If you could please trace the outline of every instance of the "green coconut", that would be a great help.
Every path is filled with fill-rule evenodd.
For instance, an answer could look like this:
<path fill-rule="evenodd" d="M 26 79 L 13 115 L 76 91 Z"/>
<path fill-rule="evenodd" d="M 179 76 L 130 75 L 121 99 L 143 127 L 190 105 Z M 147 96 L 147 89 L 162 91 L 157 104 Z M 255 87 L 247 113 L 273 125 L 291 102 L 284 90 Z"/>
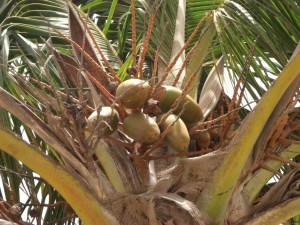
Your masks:
<path fill-rule="evenodd" d="M 161 124 L 160 128 L 163 133 L 170 125 L 171 127 L 169 131 L 166 135 L 165 138 L 165 142 L 173 149 L 178 152 L 180 152 L 187 151 L 189 146 L 190 141 L 190 137 L 186 126 L 184 122 L 174 114 L 172 114 L 167 117 L 167 119 Z"/>
<path fill-rule="evenodd" d="M 147 100 L 150 92 L 150 86 L 148 82 L 143 80 L 137 79 L 128 79 L 130 80 L 126 80 L 119 85 L 116 91 L 116 97 L 121 101 L 125 108 L 132 109 L 138 108 L 143 106 Z"/>
<path fill-rule="evenodd" d="M 193 98 L 188 95 L 186 95 L 179 104 L 179 106 L 172 112 L 177 115 L 181 113 L 180 118 L 186 123 L 195 123 L 201 121 L 203 118 L 203 113 L 198 103 L 193 100 Z M 183 91 L 175 87 L 165 85 L 158 89 L 156 94 L 155 97 L 159 102 L 159 106 L 163 113 L 164 112 L 168 112 L 170 109 L 173 103 L 181 96 L 182 92 Z"/>
<path fill-rule="evenodd" d="M 145 114 L 139 112 L 137 113 L 133 113 L 127 116 L 124 121 L 123 124 L 123 129 L 126 135 L 135 140 L 135 141 L 142 142 L 150 144 L 156 141 L 160 138 L 160 130 L 157 124 L 154 119 Z"/>
<path fill-rule="evenodd" d="M 97 110 L 95 111 L 88 117 L 87 122 L 87 131 L 92 132 L 94 128 L 96 132 L 102 134 L 103 136 L 107 136 L 111 134 L 117 129 L 119 121 L 119 116 L 118 112 L 114 109 L 110 107 L 105 106 L 104 105 L 99 112 Z"/>

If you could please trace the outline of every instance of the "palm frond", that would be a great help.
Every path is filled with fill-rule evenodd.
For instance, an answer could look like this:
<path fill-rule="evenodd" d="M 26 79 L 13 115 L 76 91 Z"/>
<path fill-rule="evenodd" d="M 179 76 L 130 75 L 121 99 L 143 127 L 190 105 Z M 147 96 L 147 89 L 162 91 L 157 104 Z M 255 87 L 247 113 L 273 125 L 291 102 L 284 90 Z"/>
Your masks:
<path fill-rule="evenodd" d="M 263 3 L 256 1 L 242 1 L 227 1 L 216 10 L 216 25 L 225 61 L 232 71 L 229 72 L 232 80 L 236 79 L 247 80 L 244 85 L 249 95 L 255 100 L 260 98 L 265 91 L 271 84 L 287 62 L 296 46 L 300 37 L 299 26 L 299 21 L 298 6 L 291 7 L 278 1 L 270 1 Z M 237 76 L 240 78 L 232 78 Z"/>

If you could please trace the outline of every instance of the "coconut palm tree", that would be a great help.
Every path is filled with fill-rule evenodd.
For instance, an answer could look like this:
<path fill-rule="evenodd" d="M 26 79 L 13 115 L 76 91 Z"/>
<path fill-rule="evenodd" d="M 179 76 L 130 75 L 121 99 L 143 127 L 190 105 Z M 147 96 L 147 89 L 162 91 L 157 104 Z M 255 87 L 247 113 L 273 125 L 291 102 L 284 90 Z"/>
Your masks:
<path fill-rule="evenodd" d="M 0 6 L 1 39 L 0 96 L 1 121 L 0 126 L 0 168 L 2 181 L 0 206 L 1 222 L 8 221 L 20 224 L 141 224 L 277 224 L 290 220 L 296 223 L 299 212 L 299 110 L 300 58 L 299 51 L 300 23 L 299 0 L 270 0 L 263 2 L 257 0 L 197 1 L 120 0 L 104 1 L 28 0 L 3 1 Z"/>

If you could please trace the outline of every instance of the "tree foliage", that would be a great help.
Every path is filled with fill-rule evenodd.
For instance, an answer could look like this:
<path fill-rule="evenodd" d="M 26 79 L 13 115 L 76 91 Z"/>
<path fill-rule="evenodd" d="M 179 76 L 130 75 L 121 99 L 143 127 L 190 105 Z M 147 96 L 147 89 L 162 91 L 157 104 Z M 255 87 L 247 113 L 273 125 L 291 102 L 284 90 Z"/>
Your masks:
<path fill-rule="evenodd" d="M 2 182 L 0 209 L 2 218 L 17 223 L 62 224 L 123 224 L 277 224 L 292 218 L 296 221 L 299 210 L 299 113 L 300 58 L 299 54 L 300 18 L 300 2 L 296 0 L 270 0 L 266 1 L 250 0 L 201 1 L 195 0 L 177 1 L 140 0 L 96 1 L 36 0 L 10 0 L 0 3 L 0 134 L 0 170 Z M 208 143 L 192 140 L 187 152 L 174 153 L 166 144 L 164 137 L 173 125 L 154 143 L 148 144 L 132 140 L 124 132 L 121 125 L 131 112 L 123 107 L 115 93 L 117 86 L 131 76 L 149 82 L 151 89 L 150 99 L 143 107 L 143 112 L 154 118 L 160 116 L 155 100 L 155 94 L 159 92 L 161 85 L 172 85 L 182 90 L 179 100 L 189 94 L 203 110 L 205 120 L 188 126 L 190 137 L 209 135 L 210 139 Z M 94 110 L 100 111 L 102 106 L 110 106 L 116 109 L 121 117 L 118 131 L 109 136 L 103 136 L 94 129 L 87 132 L 86 120 Z M 21 199 L 21 192 L 27 195 Z"/>

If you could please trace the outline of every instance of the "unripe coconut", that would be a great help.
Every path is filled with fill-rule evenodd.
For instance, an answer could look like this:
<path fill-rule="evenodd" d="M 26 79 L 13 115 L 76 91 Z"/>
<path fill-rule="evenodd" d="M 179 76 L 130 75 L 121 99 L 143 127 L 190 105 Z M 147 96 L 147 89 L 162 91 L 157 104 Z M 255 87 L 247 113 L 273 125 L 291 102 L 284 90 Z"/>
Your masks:
<path fill-rule="evenodd" d="M 148 82 L 143 80 L 137 79 L 128 79 L 130 80 L 126 80 L 119 85 L 116 91 L 116 97 L 120 99 L 125 108 L 132 109 L 138 108 L 143 106 L 148 98 L 150 91 L 150 86 Z"/>
<path fill-rule="evenodd" d="M 29 215 L 34 218 L 42 216 L 41 215 L 41 209 L 40 211 L 39 207 L 35 207 L 33 208 L 29 211 Z"/>
<path fill-rule="evenodd" d="M 148 116 L 140 112 L 136 113 L 133 113 L 127 116 L 124 121 L 123 124 L 123 129 L 126 135 L 135 140 L 135 141 L 147 143 L 152 143 L 156 141 L 160 138 L 160 130 L 155 120 Z"/>
<path fill-rule="evenodd" d="M 203 118 L 203 113 L 199 105 L 188 95 L 186 95 L 179 104 L 179 106 L 172 112 L 177 115 L 183 110 L 183 111 L 180 117 L 185 123 L 193 123 L 201 121 Z M 181 96 L 182 92 L 183 91 L 175 87 L 165 85 L 160 88 L 157 91 L 154 97 L 155 99 L 159 101 L 159 106 L 163 113 L 164 112 L 168 112 L 170 109 L 173 103 Z"/>
<path fill-rule="evenodd" d="M 193 124 L 187 123 L 186 122 L 186 126 L 189 131 L 192 129 L 193 131 L 191 135 L 190 133 L 190 138 L 194 140 L 197 140 L 201 135 L 198 131 L 204 128 L 201 126 L 201 122 L 196 122 L 198 123 L 191 123 Z M 196 125 L 197 127 L 195 131 L 195 129 Z"/>
<path fill-rule="evenodd" d="M 107 136 L 111 134 L 117 129 L 119 121 L 119 116 L 118 112 L 114 109 L 110 107 L 105 106 L 104 105 L 99 112 L 97 110 L 92 113 L 88 118 L 87 123 L 87 128 L 89 132 L 93 132 L 91 131 L 96 128 L 95 132 L 98 132 L 104 136 Z"/>
<path fill-rule="evenodd" d="M 219 128 L 212 128 L 214 129 L 210 129 L 209 132 L 211 139 L 211 140 L 215 140 L 214 141 L 219 139 L 220 133 Z"/>
<path fill-rule="evenodd" d="M 203 131 L 205 132 L 202 132 L 198 134 L 197 133 L 197 137 L 196 140 L 199 148 L 204 149 L 208 148 L 209 147 L 211 138 L 210 137 L 210 133 L 207 131 Z"/>
<path fill-rule="evenodd" d="M 186 125 L 179 117 L 178 120 L 176 115 L 170 114 L 167 118 L 161 125 L 160 127 L 163 133 L 170 125 L 172 126 L 167 134 L 166 133 L 165 139 L 166 143 L 172 148 L 176 151 L 179 152 L 187 151 L 190 142 L 190 138 Z"/>

